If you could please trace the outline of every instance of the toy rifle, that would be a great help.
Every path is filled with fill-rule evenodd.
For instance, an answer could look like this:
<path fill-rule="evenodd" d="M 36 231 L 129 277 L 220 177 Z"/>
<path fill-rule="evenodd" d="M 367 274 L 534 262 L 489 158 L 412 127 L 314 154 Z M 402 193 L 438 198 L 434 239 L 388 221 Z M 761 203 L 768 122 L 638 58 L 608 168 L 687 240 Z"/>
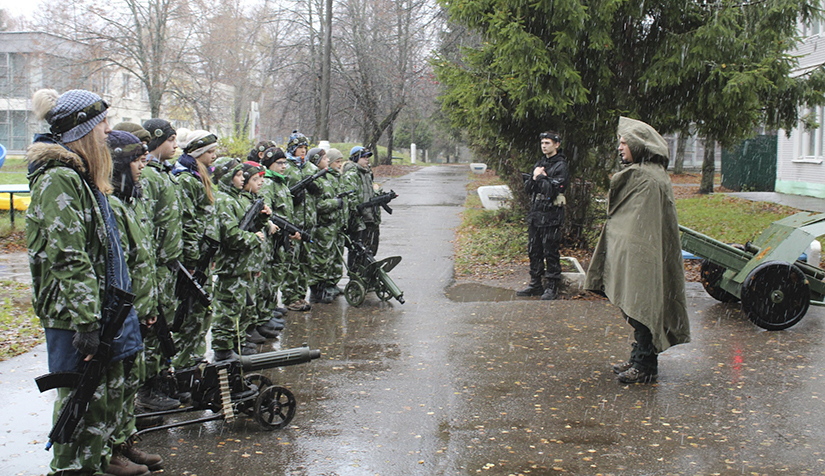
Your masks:
<path fill-rule="evenodd" d="M 152 326 L 155 330 L 161 352 L 165 357 L 170 358 L 174 356 L 177 352 L 165 314 L 161 306 L 158 306 L 158 313 L 156 321 Z M 142 335 L 145 339 L 149 331 L 149 327 L 141 321 L 140 326 Z"/>
<path fill-rule="evenodd" d="M 288 235 L 294 235 L 295 233 L 299 233 L 302 241 L 312 243 L 312 238 L 308 232 L 300 228 L 288 221 L 284 218 L 274 214 L 270 216 L 270 221 L 277 226 Z"/>
<path fill-rule="evenodd" d="M 190 274 L 188 270 L 182 263 L 176 260 L 173 264 L 178 273 L 175 290 L 175 295 L 179 302 L 171 329 L 174 332 L 179 332 L 182 325 L 188 316 L 195 301 L 206 307 L 211 306 L 211 295 L 204 289 L 207 279 L 207 271 L 215 254 L 219 248 L 219 242 L 210 237 L 204 235 L 202 244 L 200 258 L 195 268 L 194 273 Z M 159 334 L 162 329 L 158 328 Z"/>
<path fill-rule="evenodd" d="M 392 214 L 393 211 L 388 205 L 389 202 L 398 197 L 398 195 L 391 189 L 390 192 L 377 195 L 372 198 L 366 202 L 362 203 L 357 206 L 358 213 L 363 213 L 364 209 L 369 207 L 374 208 L 379 206 L 383 208 L 388 214 Z"/>
<path fill-rule="evenodd" d="M 260 214 L 263 210 L 265 205 L 263 199 L 256 199 L 245 213 L 240 222 L 239 227 L 242 231 L 249 231 L 254 232 L 256 227 L 257 221 Z"/>
<path fill-rule="evenodd" d="M 311 176 L 305 178 L 300 181 L 289 188 L 291 194 L 295 197 L 298 193 L 302 192 L 311 184 L 316 180 L 324 176 L 328 173 L 328 168 L 324 168 L 315 174 Z M 313 193 L 315 191 L 311 190 Z"/>
<path fill-rule="evenodd" d="M 49 441 L 46 446 L 46 450 L 50 449 L 54 443 L 64 444 L 70 442 L 72 434 L 87 411 L 97 389 L 111 362 L 112 356 L 112 344 L 116 336 L 120 334 L 124 323 L 132 309 L 135 295 L 113 286 L 111 290 L 112 299 L 103 312 L 106 323 L 100 335 L 98 349 L 90 361 L 80 363 L 81 370 L 77 372 L 54 372 L 43 375 L 35 379 L 40 392 L 61 387 L 66 387 L 74 389 L 64 404 L 53 427 L 49 434 Z"/>

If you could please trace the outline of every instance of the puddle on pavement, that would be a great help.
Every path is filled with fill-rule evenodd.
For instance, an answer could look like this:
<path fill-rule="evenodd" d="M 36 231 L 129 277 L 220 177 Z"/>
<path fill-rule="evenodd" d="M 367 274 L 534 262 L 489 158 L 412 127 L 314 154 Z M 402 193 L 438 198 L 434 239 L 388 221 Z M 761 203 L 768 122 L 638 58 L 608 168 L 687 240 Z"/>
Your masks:
<path fill-rule="evenodd" d="M 445 290 L 446 297 L 455 302 L 488 302 L 509 301 L 516 300 L 516 291 L 509 289 L 495 287 L 474 283 L 466 283 L 452 286 Z"/>

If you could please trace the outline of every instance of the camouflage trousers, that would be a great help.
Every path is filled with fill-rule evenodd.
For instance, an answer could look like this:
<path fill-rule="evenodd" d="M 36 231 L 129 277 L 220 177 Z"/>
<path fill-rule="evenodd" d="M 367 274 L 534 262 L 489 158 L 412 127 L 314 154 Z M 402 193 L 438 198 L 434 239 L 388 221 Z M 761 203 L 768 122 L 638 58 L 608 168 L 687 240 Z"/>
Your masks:
<path fill-rule="evenodd" d="M 278 291 L 282 278 L 281 270 L 284 266 L 279 266 L 278 263 L 269 262 L 265 267 L 258 281 L 256 305 L 257 304 L 258 317 L 256 325 L 262 325 L 267 323 L 272 317 L 274 311 L 278 304 Z"/>
<path fill-rule="evenodd" d="M 284 277 L 284 281 L 281 291 L 284 304 L 289 304 L 298 300 L 305 298 L 309 285 L 309 281 L 311 272 L 310 261 L 310 253 L 309 244 L 302 241 L 294 242 L 293 243 L 291 252 L 287 254 L 287 269 Z M 315 238 L 313 228 L 313 241 Z"/>
<path fill-rule="evenodd" d="M 142 350 L 135 356 L 134 363 L 130 366 L 127 362 L 124 366 L 124 374 L 123 403 L 122 410 L 119 416 L 116 429 L 113 435 L 113 446 L 116 447 L 127 442 L 128 439 L 137 432 L 135 413 L 135 398 L 139 387 L 145 382 L 146 372 L 144 353 Z M 127 367 L 131 367 L 130 371 Z"/>
<path fill-rule="evenodd" d="M 314 228 L 312 237 L 314 242 L 310 244 L 310 270 L 309 285 L 323 284 L 331 281 L 330 275 L 334 273 L 330 270 L 337 267 L 340 273 L 342 262 L 342 253 L 338 247 L 339 237 L 339 226 L 337 223 L 329 226 L 318 226 Z M 332 284 L 336 284 L 340 278 L 334 280 Z"/>
<path fill-rule="evenodd" d="M 107 466 L 111 455 L 111 440 L 123 411 L 124 393 L 124 363 L 120 361 L 110 365 L 102 379 L 86 412 L 72 435 L 72 442 L 65 444 L 55 444 L 52 449 L 53 458 L 50 464 L 50 475 L 78 475 L 89 476 L 102 473 Z M 57 420 L 60 409 L 71 394 L 72 388 L 58 388 L 54 409 L 53 421 Z"/>
<path fill-rule="evenodd" d="M 212 350 L 224 350 L 237 349 L 245 343 L 246 329 L 258 319 L 255 301 L 257 285 L 259 278 L 250 274 L 242 276 L 219 275 L 215 283 L 213 296 L 214 316 L 212 327 Z"/>
<path fill-rule="evenodd" d="M 335 251 L 336 259 L 330 261 L 329 265 L 324 272 L 324 278 L 326 282 L 332 285 L 337 285 L 341 280 L 343 276 L 344 253 L 346 240 L 343 233 L 339 233 L 336 239 L 335 245 L 336 247 Z"/>
<path fill-rule="evenodd" d="M 160 265 L 157 269 L 158 283 L 158 294 L 159 304 L 169 324 L 174 317 L 178 302 L 174 295 L 176 276 L 169 268 L 164 265 Z M 146 369 L 146 379 L 148 380 L 157 375 L 162 371 L 169 368 L 169 359 L 164 356 L 160 348 L 159 342 L 155 334 L 150 332 L 144 339 L 144 345 Z"/>
<path fill-rule="evenodd" d="M 212 308 L 204 306 L 197 302 L 193 301 L 191 309 L 187 317 L 182 324 L 178 332 L 173 333 L 173 339 L 177 353 L 172 359 L 172 365 L 177 369 L 187 368 L 195 365 L 198 361 L 202 360 L 206 350 L 206 335 L 212 323 L 213 317 Z M 208 292 L 212 293 L 212 290 L 207 287 Z M 211 283 L 211 275 L 209 279 Z"/>

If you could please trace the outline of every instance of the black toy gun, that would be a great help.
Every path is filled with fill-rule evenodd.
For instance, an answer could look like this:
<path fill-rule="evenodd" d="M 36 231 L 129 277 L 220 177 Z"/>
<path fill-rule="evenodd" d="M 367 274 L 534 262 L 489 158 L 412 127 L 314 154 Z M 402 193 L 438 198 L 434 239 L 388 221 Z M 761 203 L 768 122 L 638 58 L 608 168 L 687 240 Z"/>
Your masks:
<path fill-rule="evenodd" d="M 180 332 L 181 327 L 189 314 L 192 310 L 192 306 L 196 301 L 200 303 L 205 307 L 209 307 L 212 303 L 212 298 L 203 286 L 206 281 L 206 270 L 195 269 L 195 275 L 190 273 L 188 269 L 180 261 L 176 260 L 171 264 L 178 273 L 177 281 L 175 283 L 175 296 L 178 300 L 178 306 L 175 310 L 175 319 L 172 323 L 172 332 Z M 160 334 L 163 330 L 158 326 L 158 338 L 161 338 Z M 196 275 L 202 276 L 199 281 L 195 276 Z M 163 353 L 168 357 L 172 357 L 165 352 Z M 160 321 L 160 313 L 157 320 Z"/>
<path fill-rule="evenodd" d="M 121 289 L 112 287 L 111 291 L 113 308 L 109 304 L 103 312 L 108 318 L 100 336 L 98 349 L 90 361 L 80 363 L 80 372 L 52 372 L 36 378 L 35 380 L 41 393 L 54 388 L 66 387 L 74 389 L 64 404 L 53 427 L 49 434 L 49 441 L 46 446 L 46 450 L 50 449 L 54 443 L 65 444 L 71 441 L 71 436 L 86 412 L 97 389 L 111 362 L 112 357 L 112 344 L 116 336 L 120 334 L 124 323 L 132 309 L 135 295 Z"/>
<path fill-rule="evenodd" d="M 392 209 L 388 205 L 389 202 L 398 197 L 398 195 L 391 189 L 390 192 L 377 195 L 372 198 L 366 202 L 359 204 L 357 207 L 358 212 L 363 213 L 364 208 L 372 207 L 372 208 L 380 206 L 389 214 L 393 213 Z"/>
<path fill-rule="evenodd" d="M 170 358 L 176 354 L 177 350 L 174 343 L 169 326 L 162 309 L 159 305 L 156 321 L 151 327 L 155 330 L 155 334 L 159 342 L 159 347 L 162 353 L 165 357 Z M 150 326 L 141 321 L 140 325 L 141 333 L 145 341 L 146 338 L 150 331 Z"/>
<path fill-rule="evenodd" d="M 270 221 L 283 231 L 288 235 L 293 235 L 296 233 L 300 234 L 302 241 L 312 243 L 312 239 L 309 233 L 286 220 L 287 219 L 274 214 L 270 216 Z"/>
<path fill-rule="evenodd" d="M 290 192 L 293 196 L 293 197 L 304 191 L 306 188 L 316 180 L 324 176 L 328 173 L 328 168 L 324 168 L 315 174 L 311 176 L 305 178 L 300 181 L 289 188 Z"/>
<path fill-rule="evenodd" d="M 258 231 L 255 229 L 258 222 L 258 218 L 265 206 L 263 199 L 257 199 L 245 213 L 240 222 L 239 228 L 244 231 Z"/>

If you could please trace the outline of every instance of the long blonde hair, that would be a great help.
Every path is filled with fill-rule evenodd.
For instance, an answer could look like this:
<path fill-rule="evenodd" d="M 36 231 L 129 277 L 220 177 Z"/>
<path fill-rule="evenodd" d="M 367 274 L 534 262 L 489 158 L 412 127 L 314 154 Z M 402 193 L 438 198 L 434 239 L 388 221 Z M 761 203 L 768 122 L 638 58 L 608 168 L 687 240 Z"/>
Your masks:
<path fill-rule="evenodd" d="M 111 193 L 113 189 L 111 183 L 111 179 L 113 167 L 112 159 L 108 148 L 104 142 L 96 139 L 95 131 L 92 131 L 76 141 L 64 144 L 70 149 L 81 157 L 86 160 L 89 170 L 87 171 L 88 175 L 99 190 L 105 194 Z"/>
<path fill-rule="evenodd" d="M 196 160 L 201 181 L 204 187 L 205 194 L 210 203 L 210 204 L 214 204 L 213 183 L 210 177 L 210 173 L 206 165 L 201 162 L 196 158 Z"/>

